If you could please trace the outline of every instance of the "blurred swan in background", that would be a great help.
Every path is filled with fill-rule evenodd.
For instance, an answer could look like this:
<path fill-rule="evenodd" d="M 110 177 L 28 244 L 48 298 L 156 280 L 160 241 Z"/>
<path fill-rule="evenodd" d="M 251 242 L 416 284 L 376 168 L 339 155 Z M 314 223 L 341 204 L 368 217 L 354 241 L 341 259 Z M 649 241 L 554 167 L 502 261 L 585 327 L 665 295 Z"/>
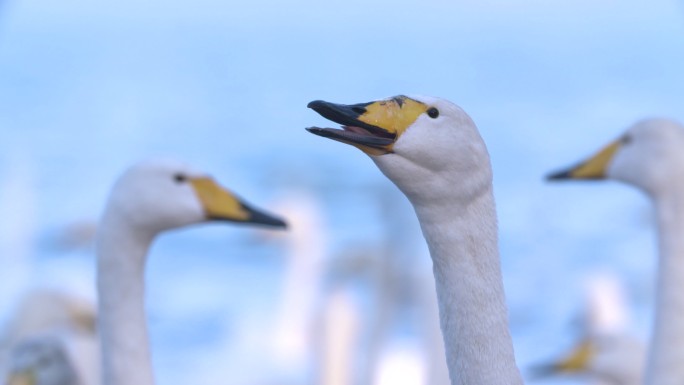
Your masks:
<path fill-rule="evenodd" d="M 98 376 L 98 361 L 96 352 L 95 321 L 94 305 L 92 301 L 72 290 L 54 288 L 55 281 L 41 288 L 30 288 L 28 283 L 33 279 L 46 280 L 42 271 L 32 260 L 36 253 L 37 230 L 35 220 L 38 203 L 36 193 L 37 178 L 33 159 L 29 154 L 18 149 L 5 155 L 8 167 L 1 169 L 0 210 L 4 213 L 0 222 L 0 256 L 4 271 L 12 272 L 4 275 L 0 281 L 0 293 L 3 313 L 2 328 L 0 335 L 0 381 L 7 381 L 12 370 L 26 369 L 38 361 L 31 358 L 31 351 L 53 351 L 50 347 L 58 338 L 67 348 L 63 357 L 82 379 L 84 385 L 94 384 Z M 39 348 L 42 340 L 46 343 L 45 349 Z"/>
<path fill-rule="evenodd" d="M 630 320 L 623 287 L 616 276 L 608 274 L 596 274 L 587 279 L 586 292 L 586 304 L 583 334 L 569 353 L 559 360 L 533 367 L 530 375 L 535 378 L 563 375 L 582 375 L 596 385 L 634 385 L 641 384 L 643 380 L 643 372 L 646 360 L 645 344 L 628 331 Z"/>
<path fill-rule="evenodd" d="M 69 356 L 66 345 L 56 335 L 44 335 L 26 339 L 14 347 L 9 365 L 10 376 L 6 384 L 11 385 L 83 385 L 84 383 L 79 376 Z"/>
<path fill-rule="evenodd" d="M 343 125 L 342 129 L 312 127 L 307 129 L 312 133 L 356 146 L 369 155 L 379 168 L 407 197 L 415 209 L 433 261 L 441 323 L 448 365 L 452 384 L 521 384 L 522 380 L 514 357 L 499 261 L 496 216 L 492 191 L 492 174 L 488 152 L 475 125 L 466 113 L 454 104 L 438 98 L 397 96 L 386 100 L 352 105 L 342 105 L 319 101 L 310 102 L 309 106 L 324 117 Z"/>
<path fill-rule="evenodd" d="M 628 129 L 626 133 L 586 161 L 574 167 L 550 175 L 549 180 L 594 179 L 615 179 L 637 187 L 648 195 L 654 202 L 657 220 L 659 259 L 656 306 L 646 373 L 646 383 L 652 385 L 681 384 L 684 380 L 684 298 L 684 153 L 684 127 L 676 122 L 664 119 L 649 119 L 638 122 Z"/>
<path fill-rule="evenodd" d="M 389 208 L 387 188 L 375 186 L 368 188 L 375 192 L 372 203 L 381 209 L 386 235 L 378 245 L 363 245 L 353 242 L 340 248 L 334 255 L 330 255 L 329 229 L 325 213 L 317 197 L 307 192 L 296 189 L 280 196 L 270 206 L 288 218 L 288 233 L 265 233 L 267 241 L 277 241 L 281 247 L 285 265 L 277 310 L 266 326 L 250 325 L 269 337 L 256 365 L 269 367 L 256 383 L 275 384 L 318 384 L 323 385 L 388 384 L 398 377 L 402 379 L 394 384 L 435 385 L 448 383 L 439 325 L 437 307 L 431 275 L 425 280 L 426 265 L 417 268 L 410 237 L 397 241 L 394 236 L 400 235 L 405 217 Z M 397 333 L 397 319 L 417 330 L 409 338 L 403 333 Z M 434 367 L 443 368 L 443 382 L 435 381 Z M 264 333 L 263 328 L 273 328 L 273 333 Z M 434 327 L 426 328 L 423 324 L 431 321 Z M 406 259 L 404 264 L 391 263 L 402 259 Z M 433 343 L 435 339 L 439 345 L 436 349 Z M 428 374 L 434 381 L 428 382 Z"/>
<path fill-rule="evenodd" d="M 98 265 L 97 270 L 99 329 L 101 342 L 103 385 L 150 385 L 154 384 L 144 304 L 144 272 L 148 250 L 155 237 L 161 232 L 194 224 L 216 220 L 265 225 L 283 229 L 286 222 L 251 207 L 220 186 L 206 174 L 177 161 L 157 159 L 140 162 L 125 171 L 112 188 L 98 231 L 97 246 Z"/>
<path fill-rule="evenodd" d="M 303 191 L 297 191 L 283 196 L 271 206 L 288 220 L 288 233 L 272 234 L 284 242 L 285 264 L 282 287 L 278 307 L 273 321 L 274 329 L 271 339 L 271 349 L 280 381 L 288 379 L 302 381 L 302 373 L 311 373 L 311 364 L 314 359 L 313 347 L 316 336 L 313 332 L 315 316 L 320 307 L 324 276 L 328 267 L 326 259 L 328 243 L 327 237 L 328 233 L 323 214 L 316 198 Z"/>
<path fill-rule="evenodd" d="M 68 293 L 49 289 L 40 289 L 29 292 L 22 298 L 3 331 L 0 341 L 0 360 L 8 373 L 2 377 L 9 377 L 11 384 L 19 384 L 27 375 L 39 379 L 36 385 L 51 384 L 59 384 L 67 378 L 72 378 L 68 373 L 72 372 L 80 385 L 90 385 L 99 384 L 99 358 L 95 326 L 96 322 L 95 307 L 91 301 Z"/>

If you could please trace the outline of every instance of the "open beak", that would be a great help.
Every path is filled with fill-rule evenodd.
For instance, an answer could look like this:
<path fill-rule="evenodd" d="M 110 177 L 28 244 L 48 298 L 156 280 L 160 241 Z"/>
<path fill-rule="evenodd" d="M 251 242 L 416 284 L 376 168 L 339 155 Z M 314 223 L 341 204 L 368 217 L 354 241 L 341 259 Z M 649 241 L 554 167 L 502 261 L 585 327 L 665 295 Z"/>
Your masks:
<path fill-rule="evenodd" d="M 239 199 L 232 193 L 215 182 L 212 178 L 205 177 L 189 179 L 191 184 L 200 201 L 209 220 L 222 220 L 245 223 L 262 225 L 279 228 L 287 228 L 286 221 L 263 211 L 257 209 Z"/>
<path fill-rule="evenodd" d="M 604 148 L 595 155 L 587 160 L 571 168 L 559 171 L 551 174 L 547 176 L 547 180 L 587 179 L 605 179 L 608 167 L 621 145 L 621 141 L 616 140 Z"/>
<path fill-rule="evenodd" d="M 318 100 L 310 102 L 308 106 L 324 117 L 343 126 L 341 129 L 312 127 L 306 129 L 311 133 L 355 146 L 370 155 L 383 155 L 393 152 L 393 145 L 406 130 L 418 117 L 429 108 L 425 104 L 402 95 L 385 100 L 351 105 L 336 104 Z"/>

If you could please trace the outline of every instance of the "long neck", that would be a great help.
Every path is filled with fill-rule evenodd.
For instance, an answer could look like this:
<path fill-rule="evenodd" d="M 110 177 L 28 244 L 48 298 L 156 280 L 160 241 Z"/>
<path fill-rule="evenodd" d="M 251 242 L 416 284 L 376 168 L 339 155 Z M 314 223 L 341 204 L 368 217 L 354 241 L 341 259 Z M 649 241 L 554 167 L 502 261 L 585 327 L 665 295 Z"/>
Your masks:
<path fill-rule="evenodd" d="M 499 260 L 496 217 L 493 195 L 490 187 L 467 203 L 459 202 L 413 202 L 432 257 L 441 323 L 451 381 L 452 385 L 469 384 L 521 384 L 522 380 L 515 363 L 512 341 L 508 328 L 508 319 Z"/>
<path fill-rule="evenodd" d="M 683 185 L 677 191 L 667 195 L 660 196 L 656 199 L 660 256 L 658 271 L 658 282 L 655 317 L 651 348 L 647 370 L 647 384 L 653 385 L 674 384 L 684 383 L 684 296 L 682 292 L 684 288 L 684 208 L 680 193 L 684 191 Z"/>
<path fill-rule="evenodd" d="M 98 261 L 97 272 L 99 323 L 102 357 L 102 373 L 104 385 L 154 385 L 148 341 L 144 303 L 144 272 L 146 256 L 152 237 L 147 237 L 138 232 L 132 231 L 114 216 L 105 214 L 98 239 Z"/>

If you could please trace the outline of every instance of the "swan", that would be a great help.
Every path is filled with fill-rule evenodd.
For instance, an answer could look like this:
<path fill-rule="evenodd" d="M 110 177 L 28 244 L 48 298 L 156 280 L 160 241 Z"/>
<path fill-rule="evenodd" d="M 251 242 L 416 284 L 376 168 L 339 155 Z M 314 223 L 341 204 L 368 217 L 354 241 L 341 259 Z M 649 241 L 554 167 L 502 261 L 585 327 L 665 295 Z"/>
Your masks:
<path fill-rule="evenodd" d="M 584 330 L 582 338 L 578 340 L 573 349 L 561 359 L 533 367 L 531 373 L 536 378 L 561 375 L 583 375 L 592 380 L 593 384 L 636 385 L 641 384 L 646 356 L 644 343 L 627 331 L 629 318 L 627 305 L 624 296 L 624 290 L 616 276 L 608 274 L 599 274 L 591 277 L 587 282 L 586 312 L 584 316 Z"/>
<path fill-rule="evenodd" d="M 140 162 L 124 172 L 113 187 L 100 222 L 97 238 L 97 279 L 99 328 L 102 353 L 102 376 L 104 385 L 150 385 L 154 384 L 148 341 L 144 304 L 144 274 L 147 252 L 156 235 L 163 231 L 213 220 L 222 220 L 263 225 L 282 228 L 286 226 L 284 221 L 251 207 L 220 186 L 209 176 L 182 163 L 167 159 L 154 159 Z"/>
<path fill-rule="evenodd" d="M 646 193 L 654 203 L 657 220 L 659 257 L 657 293 L 655 316 L 651 337 L 650 349 L 646 368 L 645 383 L 653 385 L 681 384 L 684 380 L 684 296 L 684 191 L 684 125 L 665 119 L 646 119 L 638 122 L 629 128 L 622 136 L 605 147 L 592 157 L 576 166 L 548 175 L 549 180 L 594 179 L 614 179 L 634 186 Z"/>
<path fill-rule="evenodd" d="M 51 345 L 53 339 L 57 337 L 70 347 L 68 356 L 69 362 L 76 370 L 84 385 L 96 384 L 99 377 L 97 358 L 96 333 L 95 329 L 96 319 L 94 303 L 87 299 L 78 295 L 64 291 L 48 288 L 32 289 L 20 298 L 0 336 L 0 362 L 3 366 L 0 378 L 6 377 L 6 373 L 9 369 L 8 363 L 13 361 L 15 356 L 23 355 L 24 348 L 19 348 L 29 341 L 32 350 L 38 350 L 39 341 L 43 339 L 47 340 L 46 344 Z M 29 361 L 24 367 L 29 368 L 33 364 Z M 28 362 L 23 358 L 21 362 Z"/>
<path fill-rule="evenodd" d="M 307 129 L 311 133 L 355 146 L 370 156 L 379 168 L 406 196 L 413 206 L 429 249 L 433 265 L 442 331 L 450 377 L 452 385 L 471 384 L 522 384 L 522 378 L 516 365 L 510 332 L 499 258 L 497 228 L 490 160 L 485 144 L 471 118 L 459 107 L 447 100 L 425 96 L 410 97 L 402 95 L 379 101 L 350 105 L 336 104 L 318 100 L 307 105 L 325 118 L 342 125 L 342 129 L 311 127 Z"/>
<path fill-rule="evenodd" d="M 642 383 L 645 352 L 643 344 L 638 340 L 628 335 L 616 333 L 589 335 L 580 340 L 567 355 L 558 361 L 534 367 L 532 371 L 532 377 L 539 379 L 557 375 L 583 375 L 597 385 L 637 385 Z"/>
<path fill-rule="evenodd" d="M 14 347 L 9 365 L 9 374 L 6 385 L 84 385 L 74 366 L 66 345 L 57 335 L 35 335 L 26 339 Z"/>

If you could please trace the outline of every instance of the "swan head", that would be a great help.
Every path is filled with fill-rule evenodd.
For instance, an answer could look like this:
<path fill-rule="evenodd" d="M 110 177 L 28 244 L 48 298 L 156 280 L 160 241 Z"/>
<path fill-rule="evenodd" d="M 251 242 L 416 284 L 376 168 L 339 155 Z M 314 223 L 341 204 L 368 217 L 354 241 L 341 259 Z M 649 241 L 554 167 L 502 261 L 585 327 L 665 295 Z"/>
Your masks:
<path fill-rule="evenodd" d="M 134 165 L 124 172 L 115 184 L 110 194 L 105 216 L 112 217 L 139 232 L 153 234 L 170 229 L 213 220 L 218 220 L 261 225 L 282 228 L 287 226 L 282 219 L 254 208 L 220 185 L 210 176 L 183 163 L 167 159 L 154 159 L 144 161 Z"/>
<path fill-rule="evenodd" d="M 306 130 L 314 134 L 355 146 L 370 156 L 384 174 L 394 182 L 412 201 L 420 199 L 433 201 L 455 193 L 474 194 L 491 185 L 491 168 L 486 147 L 472 119 L 458 106 L 446 100 L 434 97 L 402 95 L 378 101 L 349 105 L 338 104 L 317 100 L 307 105 L 327 119 L 342 125 L 342 129 L 311 127 Z"/>
<path fill-rule="evenodd" d="M 556 180 L 581 179 L 587 180 L 614 179 L 636 186 L 651 195 L 656 196 L 668 190 L 674 180 L 681 178 L 684 174 L 684 157 L 681 152 L 684 147 L 684 127 L 679 123 L 665 119 L 649 119 L 638 122 L 632 126 L 618 139 L 610 143 L 592 157 L 574 166 L 552 174 L 548 176 L 548 180 Z"/>

